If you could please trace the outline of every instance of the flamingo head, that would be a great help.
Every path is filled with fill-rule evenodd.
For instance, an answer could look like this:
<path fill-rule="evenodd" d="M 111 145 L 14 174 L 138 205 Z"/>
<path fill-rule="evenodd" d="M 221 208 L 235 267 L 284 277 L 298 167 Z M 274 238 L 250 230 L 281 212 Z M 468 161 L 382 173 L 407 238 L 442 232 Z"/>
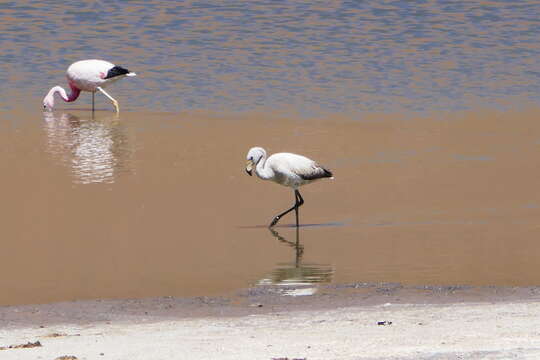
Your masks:
<path fill-rule="evenodd" d="M 43 100 L 43 109 L 45 110 L 49 110 L 50 112 L 54 106 L 54 93 L 52 93 L 50 92 Z"/>
<path fill-rule="evenodd" d="M 266 153 L 264 149 L 260 147 L 254 147 L 249 150 L 247 156 L 246 169 L 245 169 L 248 175 L 252 176 L 252 173 L 253 167 L 257 165 L 262 158 L 266 157 Z"/>

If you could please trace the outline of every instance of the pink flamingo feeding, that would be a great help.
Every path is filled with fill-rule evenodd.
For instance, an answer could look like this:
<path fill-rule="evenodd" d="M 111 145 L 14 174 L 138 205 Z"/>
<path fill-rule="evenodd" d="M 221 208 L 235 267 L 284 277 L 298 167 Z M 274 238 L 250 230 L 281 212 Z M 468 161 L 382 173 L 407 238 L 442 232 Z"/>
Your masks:
<path fill-rule="evenodd" d="M 70 65 L 66 73 L 69 85 L 71 89 L 71 93 L 68 96 L 66 92 L 61 86 L 53 86 L 43 100 L 43 108 L 50 110 L 54 107 L 54 96 L 57 92 L 63 100 L 67 102 L 74 102 L 79 96 L 81 91 L 92 92 L 92 111 L 94 111 L 94 96 L 96 91 L 102 92 L 113 104 L 118 114 L 119 110 L 118 102 L 102 88 L 126 76 L 136 76 L 136 74 L 123 67 L 115 65 L 109 62 L 102 60 L 91 59 L 78 61 Z"/>

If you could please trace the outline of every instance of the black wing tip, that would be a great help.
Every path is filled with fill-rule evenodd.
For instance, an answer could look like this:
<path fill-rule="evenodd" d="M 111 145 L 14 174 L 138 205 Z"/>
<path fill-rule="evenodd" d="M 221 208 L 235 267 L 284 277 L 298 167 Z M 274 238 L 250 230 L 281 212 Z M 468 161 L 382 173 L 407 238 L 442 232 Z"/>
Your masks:
<path fill-rule="evenodd" d="M 107 73 L 107 77 L 106 75 L 105 79 L 109 79 L 115 77 L 123 75 L 130 73 L 131 72 L 127 69 L 120 66 L 113 66 Z"/>
<path fill-rule="evenodd" d="M 325 177 L 333 177 L 333 173 L 330 170 L 323 168 L 324 173 Z"/>
<path fill-rule="evenodd" d="M 301 174 L 300 177 L 304 180 L 315 180 L 323 178 L 332 178 L 334 174 L 330 171 L 326 169 L 321 167 L 322 173 L 320 170 L 311 174 Z"/>

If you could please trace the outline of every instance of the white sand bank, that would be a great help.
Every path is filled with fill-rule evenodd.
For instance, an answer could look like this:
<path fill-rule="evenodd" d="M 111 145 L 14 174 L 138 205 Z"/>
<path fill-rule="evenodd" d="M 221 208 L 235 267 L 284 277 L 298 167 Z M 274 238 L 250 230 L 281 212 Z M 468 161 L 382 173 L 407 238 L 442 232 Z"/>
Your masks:
<path fill-rule="evenodd" d="M 39 340 L 42 347 L 0 350 L 0 360 L 53 359 L 63 355 L 73 355 L 80 359 L 150 360 L 155 359 L 269 359 L 277 358 L 302 359 L 363 359 L 367 358 L 416 359 L 540 359 L 540 302 L 518 303 L 434 305 L 387 305 L 277 313 L 225 318 L 204 318 L 169 320 L 152 323 L 138 323 L 136 318 L 130 321 L 76 325 L 65 324 L 43 327 L 20 327 L 0 330 L 0 346 L 16 345 Z M 391 321 L 392 325 L 378 326 L 378 321 Z"/>

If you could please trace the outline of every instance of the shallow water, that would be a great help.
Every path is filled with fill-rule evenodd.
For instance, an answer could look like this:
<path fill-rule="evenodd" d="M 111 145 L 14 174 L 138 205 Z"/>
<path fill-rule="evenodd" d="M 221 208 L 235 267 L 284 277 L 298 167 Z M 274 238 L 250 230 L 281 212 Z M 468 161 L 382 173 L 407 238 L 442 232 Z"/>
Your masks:
<path fill-rule="evenodd" d="M 538 109 L 511 112 L 475 111 L 421 118 L 373 114 L 369 120 L 268 118 L 262 114 L 228 117 L 197 114 L 184 115 L 150 112 L 123 112 L 118 119 L 111 112 L 97 112 L 93 120 L 89 111 L 56 112 L 45 116 L 38 112 L 12 112 L 1 114 L 5 120 L 0 132 L 3 199 L 0 215 L 3 220 L 0 260 L 0 304 L 47 302 L 82 298 L 208 295 L 226 293 L 243 287 L 264 284 L 331 282 L 398 282 L 409 284 L 529 285 L 540 283 L 537 265 L 540 260 L 539 232 L 540 200 L 537 189 L 540 172 L 534 157 L 540 143 L 540 125 L 536 116 Z M 274 235 L 265 226 L 277 212 L 291 205 L 294 196 L 290 190 L 246 175 L 243 168 L 245 152 L 253 144 L 264 144 L 270 152 L 285 150 L 304 153 L 333 169 L 337 178 L 301 188 L 306 202 L 299 213 L 303 224 L 296 239 L 293 216 L 285 217 Z"/>
<path fill-rule="evenodd" d="M 0 7 L 0 163 L 2 184 L 0 274 L 0 304 L 37 303 L 86 298 L 216 295 L 255 285 L 361 282 L 398 282 L 416 285 L 538 285 L 540 199 L 537 189 L 540 177 L 536 157 L 540 144 L 538 115 L 540 60 L 540 5 L 535 1 L 452 1 L 314 2 L 298 1 L 208 2 L 108 1 L 57 3 L 34 1 L 1 2 Z M 331 168 L 337 178 L 301 188 L 306 203 L 301 210 L 302 227 L 297 232 L 290 216 L 272 232 L 265 228 L 275 214 L 293 204 L 292 191 L 245 175 L 244 168 L 246 150 L 255 145 L 264 146 L 269 152 L 288 151 L 304 154 Z M 96 114 L 89 112 L 91 96 L 84 94 L 72 105 L 58 101 L 55 113 L 41 113 L 41 99 L 52 85 L 65 85 L 65 70 L 71 62 L 86 58 L 103 58 L 128 67 L 139 76 L 121 80 L 107 90 L 120 101 L 121 114 L 115 117 L 110 103 L 98 93 Z"/>

